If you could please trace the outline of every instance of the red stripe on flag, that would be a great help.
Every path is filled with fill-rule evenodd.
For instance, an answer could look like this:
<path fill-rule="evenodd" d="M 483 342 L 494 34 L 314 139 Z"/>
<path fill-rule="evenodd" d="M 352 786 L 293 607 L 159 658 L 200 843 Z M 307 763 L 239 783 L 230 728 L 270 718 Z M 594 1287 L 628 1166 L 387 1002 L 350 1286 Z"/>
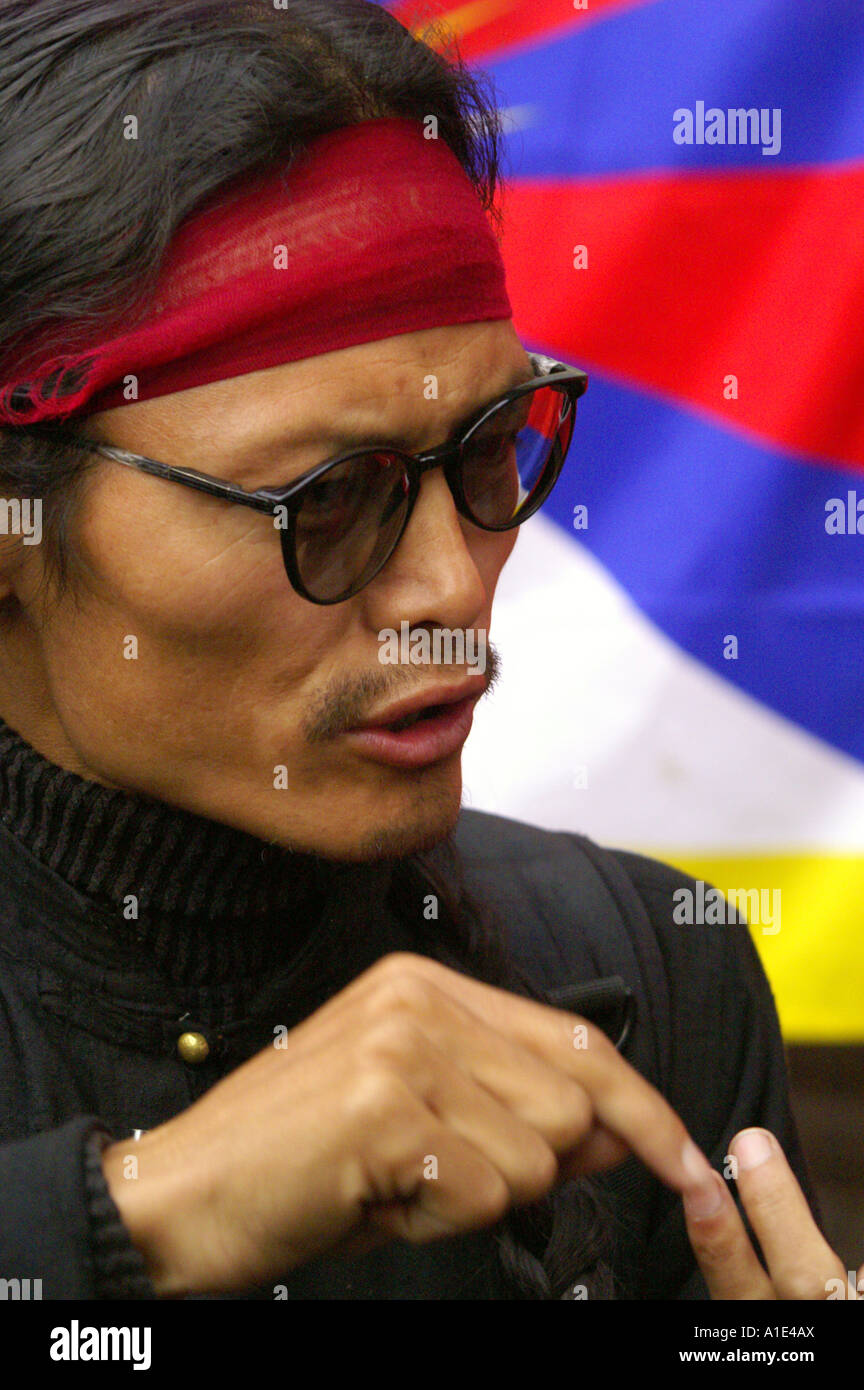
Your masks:
<path fill-rule="evenodd" d="M 784 448 L 826 461 L 864 466 L 864 166 L 843 169 L 713 175 L 685 174 L 572 181 L 526 181 L 510 184 L 502 201 L 506 218 L 503 248 L 517 331 L 575 363 L 588 364 L 679 402 L 706 410 L 716 419 Z M 574 246 L 587 246 L 588 269 L 574 269 Z M 724 399 L 724 378 L 737 377 L 738 399 Z"/>

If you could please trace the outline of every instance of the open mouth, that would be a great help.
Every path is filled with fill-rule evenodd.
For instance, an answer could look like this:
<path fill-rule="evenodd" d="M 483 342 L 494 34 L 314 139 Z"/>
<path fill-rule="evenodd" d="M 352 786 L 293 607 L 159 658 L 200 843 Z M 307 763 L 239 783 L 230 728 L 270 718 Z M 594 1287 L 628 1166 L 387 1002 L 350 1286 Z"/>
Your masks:
<path fill-rule="evenodd" d="M 355 750 L 372 760 L 402 768 L 418 768 L 452 756 L 461 748 L 470 732 L 477 693 L 472 693 L 457 701 L 432 703 L 389 722 L 357 728 L 346 735 Z"/>
<path fill-rule="evenodd" d="M 380 726 L 390 732 L 398 733 L 418 723 L 439 717 L 438 716 L 449 707 L 443 704 L 428 705 L 420 710 L 407 715 L 389 724 Z"/>

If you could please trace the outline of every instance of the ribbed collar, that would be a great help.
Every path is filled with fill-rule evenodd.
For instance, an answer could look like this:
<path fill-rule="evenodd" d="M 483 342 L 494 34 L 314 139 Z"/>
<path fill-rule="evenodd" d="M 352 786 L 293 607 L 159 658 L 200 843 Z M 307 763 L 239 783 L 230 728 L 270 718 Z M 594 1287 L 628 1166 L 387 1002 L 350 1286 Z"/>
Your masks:
<path fill-rule="evenodd" d="M 108 788 L 67 771 L 48 761 L 0 718 L 0 820 L 31 855 L 91 902 L 90 922 L 109 944 L 145 953 L 172 982 L 193 985 L 219 984 L 241 973 L 247 980 L 289 963 L 299 953 L 319 922 L 335 872 L 344 881 L 346 866 L 280 848 L 229 827 L 144 796 Z"/>

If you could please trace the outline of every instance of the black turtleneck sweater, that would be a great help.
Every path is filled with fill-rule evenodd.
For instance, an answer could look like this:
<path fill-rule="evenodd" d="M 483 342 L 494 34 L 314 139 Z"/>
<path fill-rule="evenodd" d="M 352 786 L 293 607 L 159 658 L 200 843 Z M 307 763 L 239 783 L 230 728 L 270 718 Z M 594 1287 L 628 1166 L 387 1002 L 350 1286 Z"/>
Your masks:
<path fill-rule="evenodd" d="M 0 719 L 0 987 L 11 1026 L 10 1051 L 21 1055 L 21 1070 L 2 1078 L 1 1138 L 8 1142 L 48 1128 L 58 1140 L 44 1152 L 46 1184 L 55 1165 L 67 1163 L 66 1178 L 76 1176 L 71 1158 L 82 1143 L 91 1230 L 81 1227 L 83 1209 L 76 1212 L 82 1264 L 71 1274 L 74 1291 L 86 1297 L 90 1277 L 98 1295 L 153 1295 L 102 1179 L 99 1153 L 106 1142 L 154 1127 L 196 1100 L 209 1086 L 269 1043 L 277 1026 L 293 1027 L 381 954 L 407 943 L 386 910 L 390 868 L 342 865 L 279 848 L 232 828 L 139 795 L 106 788 L 50 763 Z M 189 1031 L 203 1035 L 210 1049 L 205 1060 L 186 1062 L 178 1052 L 178 1038 Z M 21 1143 L 18 1163 L 42 1162 L 44 1143 Z M 24 1009 L 12 964 L 26 970 L 31 992 Z M 32 1185 L 34 1220 L 49 1190 Z M 44 1238 L 65 1244 L 64 1230 L 43 1227 Z M 34 1251 L 33 1277 L 52 1265 Z M 93 1269 L 87 1274 L 87 1238 L 92 1238 Z M 28 1014 L 35 1004 L 39 1025 Z"/>
<path fill-rule="evenodd" d="M 102 787 L 49 763 L 0 720 L 0 1276 L 42 1281 L 42 1298 L 153 1298 L 142 1259 L 129 1240 L 101 1173 L 100 1153 L 105 1144 L 154 1128 L 194 1103 L 215 1082 L 273 1041 L 277 1028 L 292 1028 L 389 950 L 418 950 L 424 884 L 409 911 L 394 891 L 394 865 L 341 865 L 264 844 L 251 836 L 148 798 Z M 483 891 L 509 926 L 513 958 L 566 1008 L 604 1023 L 603 1009 L 630 988 L 640 1004 L 623 1053 L 664 1092 L 718 1168 L 732 1134 L 747 1125 L 763 1124 L 777 1132 L 805 1189 L 809 1190 L 787 1099 L 783 1053 L 772 998 L 745 926 L 683 931 L 671 924 L 672 890 L 691 881 L 676 871 L 633 855 L 598 851 L 599 875 L 581 851 L 582 837 L 550 834 L 493 817 L 464 812 L 457 838 L 472 887 Z M 261 1298 L 493 1298 L 505 1296 L 494 1233 L 481 1232 L 421 1247 L 393 1244 L 355 1261 L 318 1261 L 248 1295 Z M 634 1297 L 705 1298 L 675 1199 L 632 1159 L 608 1179 L 607 1196 L 621 1227 L 619 1273 Z M 207 1056 L 189 1055 L 177 1042 L 190 1031 L 206 1039 Z"/>

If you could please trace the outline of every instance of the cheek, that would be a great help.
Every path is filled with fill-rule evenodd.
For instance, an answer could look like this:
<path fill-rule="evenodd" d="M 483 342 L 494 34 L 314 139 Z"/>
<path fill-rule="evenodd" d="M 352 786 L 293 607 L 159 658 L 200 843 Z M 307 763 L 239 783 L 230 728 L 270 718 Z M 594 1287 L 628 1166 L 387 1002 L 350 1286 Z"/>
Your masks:
<path fill-rule="evenodd" d="M 189 727 L 205 708 L 224 729 L 234 712 L 288 700 L 308 686 L 340 641 L 338 628 L 346 619 L 335 610 L 314 608 L 293 591 L 284 570 L 278 532 L 268 517 L 155 480 L 137 478 L 119 469 L 90 491 L 75 528 L 75 547 L 81 571 L 74 600 L 69 596 L 49 620 L 50 663 L 54 678 L 83 691 L 96 687 L 149 724 L 158 709 L 174 708 Z"/>
<path fill-rule="evenodd" d="M 475 533 L 476 538 L 472 549 L 475 563 L 491 603 L 501 572 L 515 545 L 518 535 L 518 527 L 510 531 L 497 533 L 485 532 Z"/>
<path fill-rule="evenodd" d="M 140 477 L 119 469 L 105 476 L 89 495 L 76 529 L 76 547 L 84 567 L 86 591 L 106 607 L 134 614 L 152 631 L 178 638 L 193 632 L 214 637 L 234 625 L 247 623 L 251 606 L 282 595 L 286 582 L 277 532 L 267 517 L 159 480 Z"/>

